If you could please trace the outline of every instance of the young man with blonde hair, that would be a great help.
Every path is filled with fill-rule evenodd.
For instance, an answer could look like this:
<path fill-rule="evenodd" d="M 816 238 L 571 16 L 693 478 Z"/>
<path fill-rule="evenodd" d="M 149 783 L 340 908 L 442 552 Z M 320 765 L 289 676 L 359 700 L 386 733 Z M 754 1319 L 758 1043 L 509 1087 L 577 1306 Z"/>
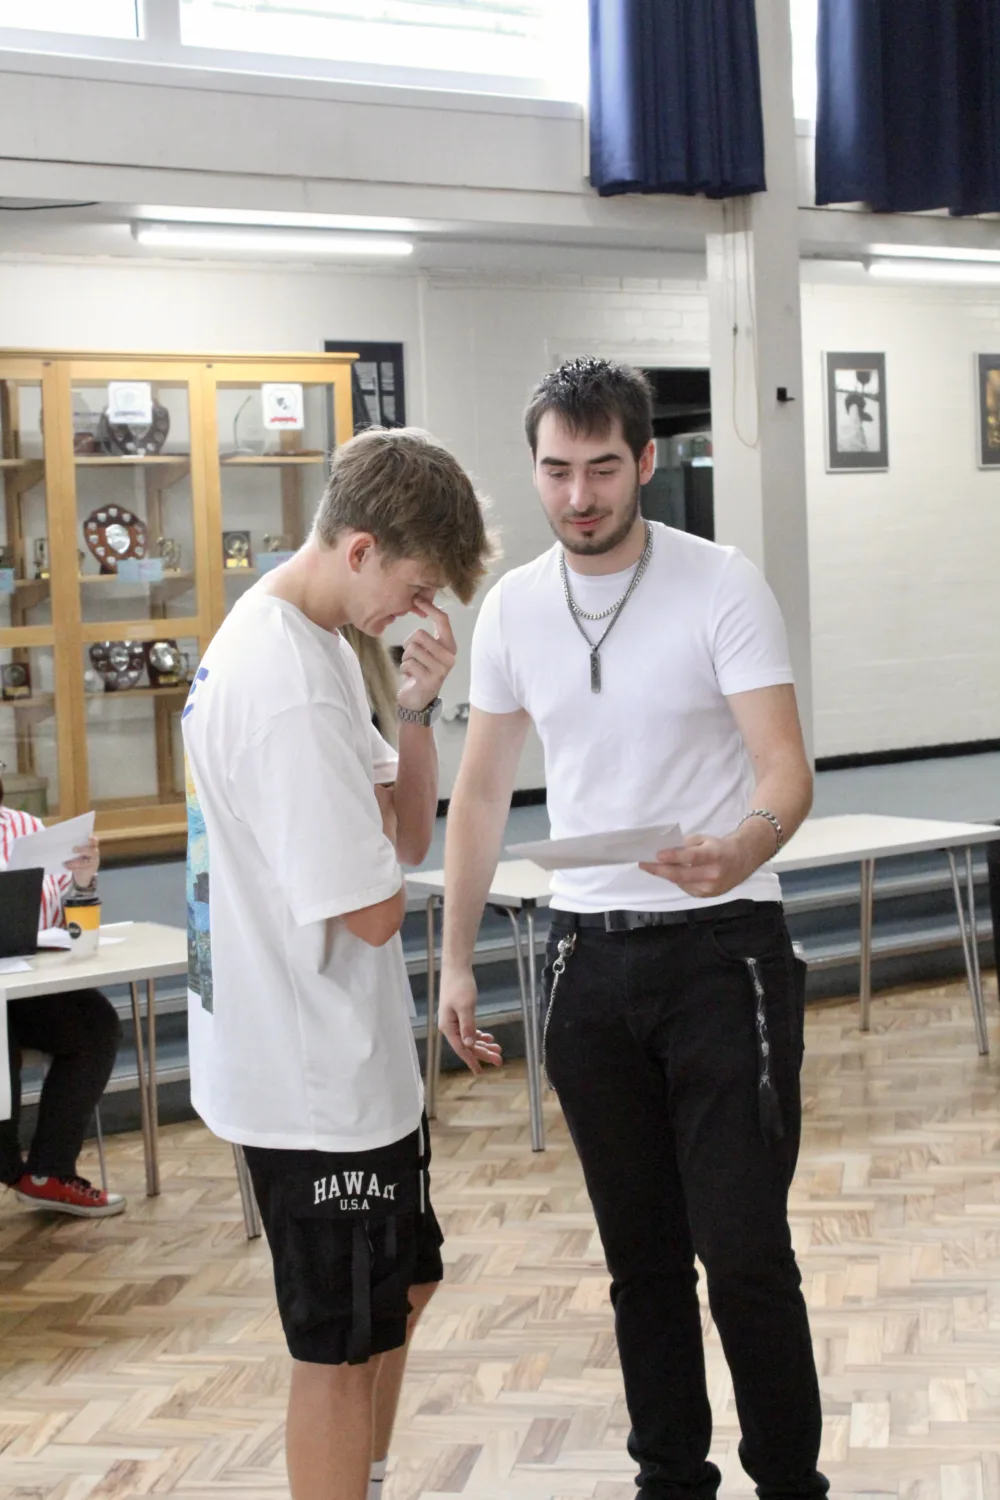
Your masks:
<path fill-rule="evenodd" d="M 379 1495 L 410 1334 L 442 1274 L 439 1230 L 429 1198 L 429 1149 L 401 941 L 407 897 L 399 863 L 420 864 L 429 845 L 437 808 L 437 763 L 432 727 L 456 649 L 448 617 L 433 601 L 445 586 L 466 603 L 484 572 L 489 547 L 482 512 L 471 482 L 451 454 L 424 432 L 366 431 L 337 450 L 310 538 L 297 555 L 252 588 L 224 622 L 199 667 L 182 719 L 189 774 L 189 1025 L 193 1103 L 214 1133 L 244 1147 L 272 1254 L 279 1310 L 293 1361 L 286 1445 L 292 1500 L 360 1500 Z M 399 755 L 372 726 L 358 662 L 339 631 L 348 623 L 373 636 L 410 611 L 425 620 L 404 647 L 398 696 Z"/>

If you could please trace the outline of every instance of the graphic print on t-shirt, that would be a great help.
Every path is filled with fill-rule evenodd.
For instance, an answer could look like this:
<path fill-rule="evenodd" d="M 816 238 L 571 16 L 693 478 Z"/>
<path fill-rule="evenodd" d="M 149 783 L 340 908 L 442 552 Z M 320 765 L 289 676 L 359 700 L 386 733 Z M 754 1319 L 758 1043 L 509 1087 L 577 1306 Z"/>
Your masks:
<path fill-rule="evenodd" d="M 188 824 L 187 868 L 188 959 L 188 986 L 190 991 L 199 996 L 204 1009 L 211 1012 L 213 1008 L 212 961 L 209 903 L 209 849 L 206 827 L 189 762 L 185 756 L 186 797 Z"/>

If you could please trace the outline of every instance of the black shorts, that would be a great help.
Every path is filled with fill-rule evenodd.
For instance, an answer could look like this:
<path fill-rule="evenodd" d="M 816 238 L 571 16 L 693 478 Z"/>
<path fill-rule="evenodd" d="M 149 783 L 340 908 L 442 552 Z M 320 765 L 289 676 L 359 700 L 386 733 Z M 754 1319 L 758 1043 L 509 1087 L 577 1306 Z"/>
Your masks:
<path fill-rule="evenodd" d="M 243 1148 L 272 1256 L 278 1307 L 289 1350 L 295 1359 L 319 1364 L 363 1363 L 372 1356 L 405 1344 L 410 1286 L 442 1280 L 441 1231 L 429 1199 L 430 1140 L 425 1117 L 420 1128 L 403 1140 L 376 1150 L 352 1153 Z"/>

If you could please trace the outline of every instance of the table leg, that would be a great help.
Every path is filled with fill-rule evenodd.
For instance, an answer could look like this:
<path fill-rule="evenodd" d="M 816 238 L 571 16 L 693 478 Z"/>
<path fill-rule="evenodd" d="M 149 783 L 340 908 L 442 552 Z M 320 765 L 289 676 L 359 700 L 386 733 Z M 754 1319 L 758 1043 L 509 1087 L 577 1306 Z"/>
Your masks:
<path fill-rule="evenodd" d="M 152 1195 L 158 1195 L 160 1191 L 160 1178 L 158 1152 L 158 1094 L 157 1071 L 155 994 L 155 980 L 149 979 L 146 983 L 147 1023 L 147 1053 L 149 1117 L 150 1121 L 150 1152 L 152 1168 Z"/>
<path fill-rule="evenodd" d="M 438 1025 L 435 911 L 438 897 L 432 895 L 427 901 L 426 912 L 427 936 L 427 1026 L 425 1072 L 425 1107 L 429 1119 L 436 1119 L 436 1102 L 440 1068 L 440 1036 Z"/>
<path fill-rule="evenodd" d="M 147 1197 L 155 1194 L 152 1154 L 152 1136 L 150 1124 L 148 1079 L 145 1062 L 145 1052 L 137 982 L 131 982 L 130 987 L 131 1005 L 137 1060 L 138 1083 L 140 1099 L 140 1113 L 143 1142 L 147 1192 Z"/>
<path fill-rule="evenodd" d="M 247 1239 L 261 1238 L 262 1227 L 251 1178 L 242 1147 L 234 1143 L 233 1153 L 244 1218 Z"/>
<path fill-rule="evenodd" d="M 526 908 L 529 947 L 525 956 L 518 910 L 504 907 L 512 925 L 521 997 L 529 1098 L 532 1150 L 539 1151 L 545 1150 L 540 1081 L 534 939 L 534 916 L 531 908 Z"/>
<path fill-rule="evenodd" d="M 972 1003 L 978 1050 L 980 1055 L 988 1055 L 989 1048 L 978 946 L 972 847 L 965 849 L 966 881 L 966 895 L 968 903 L 968 926 L 955 854 L 953 850 L 945 851 L 948 857 L 968 983 Z"/>
<path fill-rule="evenodd" d="M 864 1033 L 870 1030 L 872 962 L 873 918 L 873 899 L 875 864 L 874 860 L 862 860 L 861 865 L 860 955 L 860 1028 Z"/>

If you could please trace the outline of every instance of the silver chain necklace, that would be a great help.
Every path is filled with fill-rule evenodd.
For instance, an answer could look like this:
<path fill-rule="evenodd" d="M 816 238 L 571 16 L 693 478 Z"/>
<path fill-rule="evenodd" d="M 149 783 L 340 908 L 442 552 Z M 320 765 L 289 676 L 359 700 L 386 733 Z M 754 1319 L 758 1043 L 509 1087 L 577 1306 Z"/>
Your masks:
<path fill-rule="evenodd" d="M 592 692 L 601 693 L 602 684 L 600 650 L 642 577 L 648 566 L 653 551 L 653 530 L 648 520 L 645 524 L 645 544 L 629 585 L 619 600 L 612 606 L 598 613 L 586 613 L 576 604 L 571 593 L 564 549 L 560 549 L 559 560 L 560 573 L 565 599 L 574 623 L 586 642 L 590 651 L 590 679 Z M 610 622 L 596 643 L 591 641 L 581 621 L 598 621 L 611 616 Z"/>

